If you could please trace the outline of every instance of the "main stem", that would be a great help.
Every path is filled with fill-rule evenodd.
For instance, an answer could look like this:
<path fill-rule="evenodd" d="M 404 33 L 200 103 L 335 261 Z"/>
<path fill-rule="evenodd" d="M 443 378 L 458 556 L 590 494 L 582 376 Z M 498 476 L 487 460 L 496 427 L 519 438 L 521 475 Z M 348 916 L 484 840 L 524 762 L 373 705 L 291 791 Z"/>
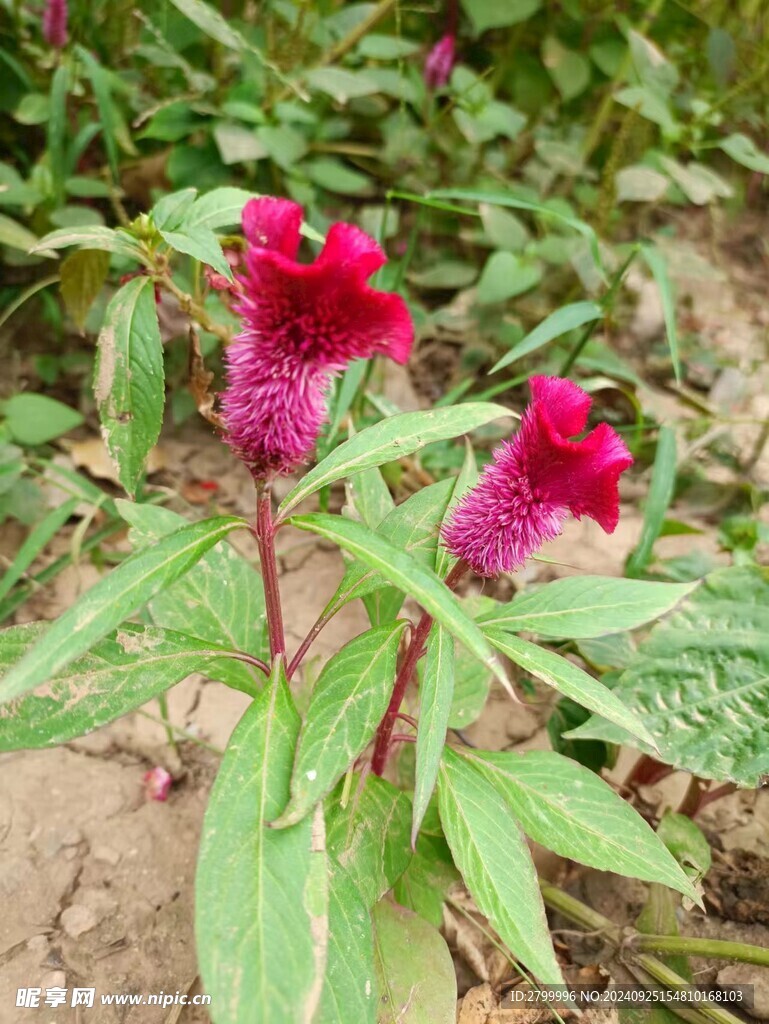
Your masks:
<path fill-rule="evenodd" d="M 388 708 L 378 728 L 371 765 L 373 773 L 379 776 L 383 775 L 392 746 L 392 738 L 397 715 L 404 698 L 406 690 L 414 674 L 419 659 L 422 655 L 434 619 L 424 611 L 414 632 L 397 675 Z M 453 590 L 457 583 L 468 570 L 468 566 L 461 558 L 454 566 L 446 578 L 445 582 L 447 587 Z"/>
<path fill-rule="evenodd" d="M 285 653 L 285 643 L 274 542 L 275 526 L 272 519 L 271 496 L 271 487 L 264 481 L 257 481 L 257 508 L 256 525 L 253 532 L 258 544 L 265 596 L 265 607 L 269 636 L 271 660 Z"/>

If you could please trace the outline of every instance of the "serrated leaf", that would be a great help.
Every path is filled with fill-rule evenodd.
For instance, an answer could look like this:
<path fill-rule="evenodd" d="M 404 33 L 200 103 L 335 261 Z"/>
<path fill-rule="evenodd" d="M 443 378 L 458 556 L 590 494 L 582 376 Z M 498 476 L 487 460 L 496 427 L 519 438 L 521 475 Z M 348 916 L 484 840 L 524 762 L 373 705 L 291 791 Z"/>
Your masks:
<path fill-rule="evenodd" d="M 94 380 L 94 393 L 102 425 L 104 439 L 111 458 L 116 466 L 121 484 L 133 496 L 144 469 L 147 455 L 158 439 L 162 423 L 165 396 L 163 351 L 154 296 L 154 284 L 149 277 L 137 277 L 124 284 L 109 303 L 99 337 Z"/>
<path fill-rule="evenodd" d="M 456 979 L 452 959 L 447 946 L 440 933 L 421 917 L 384 899 L 372 911 L 374 932 L 375 960 L 381 994 L 376 1024 L 454 1024 L 456 1017 Z"/>
<path fill-rule="evenodd" d="M 372 739 L 389 703 L 395 679 L 397 650 L 407 623 L 399 622 L 370 630 L 353 639 L 328 661 L 314 687 L 299 739 L 291 781 L 289 802 L 279 817 L 271 825 L 275 828 L 287 828 L 305 817 L 316 803 L 324 798 Z"/>
<path fill-rule="evenodd" d="M 515 361 L 541 348 L 556 338 L 578 327 L 603 317 L 603 311 L 597 303 L 589 301 L 575 303 L 562 307 L 547 317 L 499 360 L 489 372 L 494 373 Z"/>
<path fill-rule="evenodd" d="M 572 760 L 550 751 L 502 752 L 467 752 L 464 756 L 490 779 L 505 799 L 509 809 L 530 838 L 562 856 L 598 869 L 667 885 L 696 900 L 697 894 L 665 845 L 639 813 L 595 773 Z"/>
<path fill-rule="evenodd" d="M 459 406 L 409 413 L 397 414 L 361 431 L 336 449 L 308 472 L 286 497 L 279 507 L 278 516 L 282 519 L 295 506 L 324 486 L 373 466 L 378 466 L 408 455 L 435 441 L 445 440 L 467 433 L 496 419 L 513 415 L 509 409 L 491 403 L 469 402 Z"/>
<path fill-rule="evenodd" d="M 375 569 L 392 584 L 412 596 L 436 621 L 440 623 L 469 649 L 486 669 L 491 671 L 501 684 L 510 692 L 510 685 L 500 665 L 477 626 L 465 614 L 457 598 L 432 571 L 420 565 L 414 558 L 362 524 L 335 516 L 318 514 L 291 517 L 290 523 L 300 529 L 307 530 L 331 540 L 363 562 Z"/>
<path fill-rule="evenodd" d="M 27 694 L 3 707 L 0 731 L 0 751 L 56 746 L 87 734 L 140 706 L 192 673 L 204 670 L 217 646 L 184 634 L 151 626 L 124 623 L 117 631 L 99 642 L 85 655 L 75 660 L 46 684 L 45 689 Z M 45 634 L 46 623 L 29 623 L 0 631 L 0 669 L 5 670 L 20 660 Z"/>
<path fill-rule="evenodd" d="M 192 634 L 211 643 L 225 645 L 232 649 L 268 659 L 269 653 L 265 636 L 265 609 L 262 579 L 258 572 L 226 541 L 211 549 L 179 580 L 156 595 L 148 605 L 152 621 L 159 626 Z M 187 524 L 188 520 L 169 509 L 154 505 L 139 504 L 119 499 L 115 502 L 120 515 L 132 526 L 131 537 L 134 548 L 146 547 Z M 207 670 L 209 677 L 253 695 L 263 680 L 263 675 L 247 664 L 228 658 L 212 660 Z"/>
<path fill-rule="evenodd" d="M 484 774 L 450 748 L 446 748 L 441 768 L 439 786 L 440 816 L 446 838 L 456 864 L 479 909 L 490 920 L 503 942 L 543 984 L 564 984 L 553 949 L 533 861 L 520 826 L 510 814 L 505 800 Z"/>
<path fill-rule="evenodd" d="M 416 751 L 416 776 L 414 790 L 411 841 L 414 846 L 437 780 L 451 708 L 454 684 L 454 640 L 442 626 L 433 623 L 428 639 L 425 664 L 420 686 L 419 711 Z"/>
<path fill-rule="evenodd" d="M 61 263 L 60 278 L 60 291 L 66 307 L 79 330 L 83 331 L 89 310 L 103 287 L 109 268 L 110 255 L 102 250 L 81 249 L 71 254 Z"/>
<path fill-rule="evenodd" d="M 351 791 L 347 804 L 343 807 L 340 802 L 342 785 L 327 801 L 327 850 L 351 877 L 368 909 L 390 889 L 406 868 L 410 860 L 409 833 L 411 817 L 411 803 L 406 795 L 384 779 L 369 774 L 362 786 L 358 775 L 353 775 Z"/>
<path fill-rule="evenodd" d="M 484 629 L 484 634 L 496 648 L 525 670 L 577 703 L 613 722 L 645 741 L 651 743 L 652 738 L 642 721 L 617 698 L 614 693 L 568 659 L 528 641 L 500 630 Z"/>
<path fill-rule="evenodd" d="M 265 827 L 285 803 L 300 719 L 287 688 L 282 664 L 278 661 L 270 683 L 255 699 L 234 732 L 218 772 L 204 820 L 196 878 L 196 931 L 199 962 L 205 990 L 212 998 L 212 1015 L 217 1024 L 253 1024 L 255 1008 L 264 1024 L 307 1024 L 318 1004 L 325 967 L 324 939 L 327 935 L 326 855 L 318 839 L 317 822 L 309 817 L 291 829 L 276 831 Z"/>
<path fill-rule="evenodd" d="M 217 517 L 186 526 L 164 538 L 151 548 L 131 556 L 105 576 L 65 611 L 52 625 L 42 638 L 0 681 L 0 704 L 17 697 L 53 677 L 143 606 L 160 590 L 168 586 L 183 575 L 211 548 L 231 532 L 246 525 L 244 521 L 235 517 Z"/>
<path fill-rule="evenodd" d="M 543 637 L 574 639 L 592 638 L 637 628 L 668 612 L 695 588 L 696 583 L 664 583 L 595 576 L 574 576 L 560 579 L 519 596 L 512 601 L 482 615 L 479 620 L 485 627 L 494 627 L 509 632 L 533 632 Z"/>
<path fill-rule="evenodd" d="M 229 280 L 233 280 L 231 267 L 224 256 L 221 245 L 216 235 L 208 228 L 200 226 L 194 227 L 181 227 L 175 230 L 160 230 L 159 233 L 167 244 L 177 251 L 191 256 L 198 261 L 210 266 Z"/>
<path fill-rule="evenodd" d="M 651 631 L 613 692 L 645 722 L 659 749 L 662 761 L 705 778 L 732 781 L 741 786 L 756 787 L 769 769 L 769 750 L 764 739 L 769 703 L 769 570 L 755 566 L 739 566 L 716 571 L 678 611 Z M 610 742 L 624 742 L 628 738 L 612 724 L 593 718 L 570 733 L 569 737 L 605 739 Z"/>

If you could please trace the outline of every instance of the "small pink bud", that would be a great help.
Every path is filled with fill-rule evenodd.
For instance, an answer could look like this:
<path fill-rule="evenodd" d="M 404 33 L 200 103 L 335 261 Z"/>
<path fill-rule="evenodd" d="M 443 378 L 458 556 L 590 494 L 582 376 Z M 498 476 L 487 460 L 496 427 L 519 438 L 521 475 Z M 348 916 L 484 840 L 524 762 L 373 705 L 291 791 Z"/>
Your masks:
<path fill-rule="evenodd" d="M 428 89 L 438 89 L 446 85 L 451 75 L 456 59 L 456 38 L 453 32 L 449 32 L 442 37 L 433 47 L 426 57 L 424 67 L 424 78 Z"/>
<path fill-rule="evenodd" d="M 163 802 L 167 800 L 173 781 L 172 777 L 163 767 L 157 766 L 143 774 L 143 778 L 147 798 L 150 799 Z"/>
<path fill-rule="evenodd" d="M 48 0 L 43 15 L 43 24 L 42 29 L 44 38 L 49 45 L 59 49 L 64 47 L 68 41 L 67 25 L 68 17 L 67 0 Z"/>

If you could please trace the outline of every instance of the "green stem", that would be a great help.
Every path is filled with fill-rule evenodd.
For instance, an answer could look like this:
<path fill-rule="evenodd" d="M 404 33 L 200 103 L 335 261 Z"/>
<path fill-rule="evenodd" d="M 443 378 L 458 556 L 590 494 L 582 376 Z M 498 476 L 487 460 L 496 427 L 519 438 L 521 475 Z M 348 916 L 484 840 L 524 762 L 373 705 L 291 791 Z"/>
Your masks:
<path fill-rule="evenodd" d="M 655 981 L 675 990 L 687 990 L 692 988 L 692 984 L 680 976 L 666 965 L 648 954 L 643 954 L 634 958 L 636 964 Z M 739 1024 L 739 1018 L 731 1013 L 722 1006 L 712 1002 L 703 1002 L 696 1003 L 696 1011 L 699 1016 L 714 1024 Z M 673 1012 L 680 1012 L 676 1006 Z M 682 1011 L 681 1016 L 689 1016 Z M 694 1006 L 685 1008 L 694 1010 Z"/>
<path fill-rule="evenodd" d="M 699 937 L 655 935 L 635 935 L 629 944 L 630 948 L 660 953 L 690 955 L 735 961 L 769 967 L 769 949 L 744 943 Z"/>

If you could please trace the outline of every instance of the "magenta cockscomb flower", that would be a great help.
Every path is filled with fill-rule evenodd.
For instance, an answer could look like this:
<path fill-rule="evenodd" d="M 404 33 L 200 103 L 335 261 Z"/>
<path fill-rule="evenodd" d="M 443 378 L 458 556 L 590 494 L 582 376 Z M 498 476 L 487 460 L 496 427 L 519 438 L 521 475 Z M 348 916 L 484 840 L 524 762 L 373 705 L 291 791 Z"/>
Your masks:
<path fill-rule="evenodd" d="M 537 376 L 530 380 L 532 400 L 524 413 L 518 433 L 493 452 L 494 461 L 485 467 L 478 483 L 457 506 L 442 534 L 450 552 L 467 562 L 476 574 L 489 577 L 517 568 L 544 543 L 560 534 L 567 515 L 592 517 L 608 534 L 615 530 L 619 516 L 618 479 L 634 462 L 622 438 L 607 424 L 601 423 L 581 441 L 568 440 L 585 429 L 592 398 L 581 388 L 567 379 Z"/>
<path fill-rule="evenodd" d="M 43 15 L 43 24 L 42 29 L 44 38 L 49 45 L 56 48 L 62 48 L 67 44 L 68 38 L 67 26 L 68 18 L 67 0 L 47 0 Z"/>
<path fill-rule="evenodd" d="M 456 60 L 456 38 L 454 32 L 447 32 L 432 48 L 427 55 L 424 66 L 424 79 L 428 89 L 437 89 L 443 87 L 448 82 Z"/>
<path fill-rule="evenodd" d="M 383 353 L 401 364 L 407 362 L 413 340 L 413 325 L 402 297 L 378 291 L 366 284 L 370 277 L 387 259 L 375 241 L 352 225 L 338 223 L 331 226 L 322 251 L 312 264 L 301 264 L 295 259 L 300 244 L 301 206 L 288 200 L 266 197 L 249 201 L 243 210 L 243 230 L 248 243 L 241 293 L 234 308 L 242 319 L 242 331 L 225 352 L 227 386 L 221 399 L 226 442 L 258 479 L 291 471 L 311 453 L 326 415 L 326 397 L 331 377 L 345 368 L 351 360 Z"/>

